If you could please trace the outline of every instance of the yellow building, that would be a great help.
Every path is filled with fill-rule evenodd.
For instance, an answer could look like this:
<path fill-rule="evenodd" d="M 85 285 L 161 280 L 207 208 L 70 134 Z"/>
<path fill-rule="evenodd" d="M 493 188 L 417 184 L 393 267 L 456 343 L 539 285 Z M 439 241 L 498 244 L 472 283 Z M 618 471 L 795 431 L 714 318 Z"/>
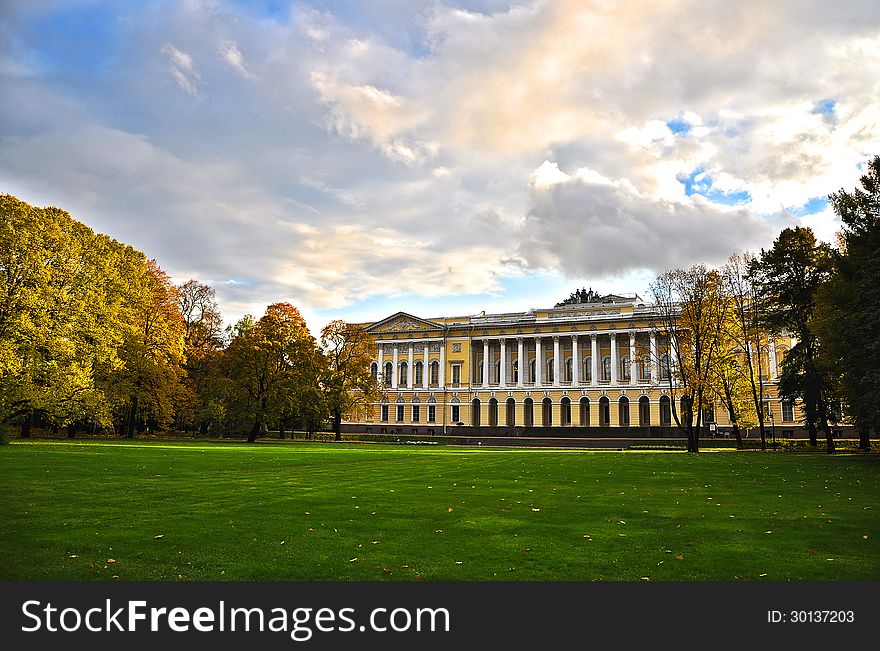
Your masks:
<path fill-rule="evenodd" d="M 380 399 L 369 407 L 361 419 L 344 423 L 344 431 L 395 434 L 458 434 L 552 436 L 678 436 L 673 420 L 671 401 L 681 395 L 670 383 L 670 359 L 676 359 L 668 338 L 657 329 L 658 316 L 653 307 L 638 296 L 598 295 L 590 293 L 586 302 L 524 312 L 424 319 L 401 312 L 374 323 L 361 324 L 373 339 L 376 348 L 370 369 L 382 388 Z M 777 399 L 775 385 L 780 361 L 792 340 L 771 340 L 765 353 L 767 411 L 773 424 L 793 429 L 798 426 L 795 406 Z M 730 426 L 726 412 L 722 408 L 707 410 L 704 421 L 714 423 L 720 433 Z"/>

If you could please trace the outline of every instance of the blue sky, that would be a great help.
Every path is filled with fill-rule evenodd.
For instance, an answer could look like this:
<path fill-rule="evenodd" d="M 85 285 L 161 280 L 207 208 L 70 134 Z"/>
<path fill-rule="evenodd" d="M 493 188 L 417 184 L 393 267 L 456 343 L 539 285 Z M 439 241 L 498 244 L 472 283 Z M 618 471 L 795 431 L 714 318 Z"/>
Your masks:
<path fill-rule="evenodd" d="M 314 331 L 332 318 L 369 321 L 403 309 L 421 316 L 519 310 L 554 304 L 578 287 L 645 294 L 652 278 L 666 269 L 700 262 L 718 266 L 732 253 L 767 246 L 785 225 L 806 224 L 831 242 L 837 225 L 826 194 L 856 185 L 861 167 L 880 150 L 880 18 L 871 3 L 673 1 L 599 5 L 580 2 L 406 2 L 402 0 L 288 2 L 231 0 L 37 2 L 10 0 L 0 10 L 0 189 L 37 205 L 58 204 L 95 229 L 130 243 L 156 259 L 179 282 L 194 277 L 215 286 L 227 321 L 282 299 L 300 307 Z"/>

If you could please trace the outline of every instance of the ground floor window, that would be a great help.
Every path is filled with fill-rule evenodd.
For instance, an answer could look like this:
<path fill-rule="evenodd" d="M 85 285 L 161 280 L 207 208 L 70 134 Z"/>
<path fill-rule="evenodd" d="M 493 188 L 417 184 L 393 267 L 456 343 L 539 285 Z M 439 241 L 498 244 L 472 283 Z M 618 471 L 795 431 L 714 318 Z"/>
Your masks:
<path fill-rule="evenodd" d="M 428 422 L 435 422 L 436 420 L 436 406 L 434 405 L 429 405 L 428 408 Z"/>
<path fill-rule="evenodd" d="M 791 401 L 786 400 L 782 402 L 782 420 L 788 422 L 794 421 L 794 412 L 793 405 Z"/>
<path fill-rule="evenodd" d="M 384 404 L 382 405 L 381 406 L 381 421 L 387 422 L 389 419 L 389 405 L 385 404 Z"/>
<path fill-rule="evenodd" d="M 420 405 L 413 405 L 412 408 L 412 421 L 415 422 L 419 422 L 420 420 Z"/>
<path fill-rule="evenodd" d="M 397 405 L 396 414 L 396 421 L 401 423 L 404 419 L 404 405 Z"/>
<path fill-rule="evenodd" d="M 452 421 L 454 423 L 458 423 L 460 420 L 460 405 L 452 405 L 451 411 Z"/>
<path fill-rule="evenodd" d="M 610 424 L 610 404 L 609 399 L 604 395 L 599 402 L 599 424 L 603 427 L 608 427 Z"/>

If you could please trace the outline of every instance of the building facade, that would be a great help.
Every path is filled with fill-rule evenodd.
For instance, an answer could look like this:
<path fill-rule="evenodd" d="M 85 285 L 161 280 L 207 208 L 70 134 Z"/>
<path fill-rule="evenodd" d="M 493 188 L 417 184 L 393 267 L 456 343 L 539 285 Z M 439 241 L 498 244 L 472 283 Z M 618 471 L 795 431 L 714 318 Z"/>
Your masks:
<path fill-rule="evenodd" d="M 658 316 L 653 307 L 637 296 L 593 295 L 585 302 L 523 312 L 424 319 L 401 312 L 374 323 L 361 324 L 373 339 L 375 351 L 370 370 L 381 388 L 380 397 L 357 418 L 344 423 L 344 431 L 384 434 L 468 434 L 489 435 L 670 437 L 680 435 L 673 421 L 672 402 L 681 396 L 670 382 L 675 358 L 674 341 L 657 328 Z M 781 359 L 793 342 L 779 338 L 769 341 L 764 353 L 767 424 L 795 429 L 799 418 L 798 407 L 776 398 L 776 381 Z M 723 407 L 708 408 L 703 418 L 722 434 L 731 424 Z"/>

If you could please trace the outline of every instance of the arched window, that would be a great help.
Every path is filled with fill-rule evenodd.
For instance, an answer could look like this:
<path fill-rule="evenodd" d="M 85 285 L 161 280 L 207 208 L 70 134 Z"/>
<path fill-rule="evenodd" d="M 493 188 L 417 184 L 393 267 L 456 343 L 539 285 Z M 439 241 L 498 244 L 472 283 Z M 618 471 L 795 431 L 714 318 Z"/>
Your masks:
<path fill-rule="evenodd" d="M 519 381 L 518 364 L 518 360 L 514 360 L 511 365 L 512 383 L 518 383 Z"/>
<path fill-rule="evenodd" d="M 515 426 L 515 407 L 516 403 L 514 398 L 508 398 L 506 401 L 506 424 L 509 428 Z"/>
<path fill-rule="evenodd" d="M 403 386 L 407 385 L 408 362 L 404 361 L 399 363 L 399 367 L 398 386 Z"/>
<path fill-rule="evenodd" d="M 580 399 L 579 405 L 580 409 L 580 423 L 581 427 L 590 427 L 590 402 L 588 397 L 585 396 Z"/>
<path fill-rule="evenodd" d="M 670 358 L 668 354 L 665 354 L 661 356 L 660 363 L 661 379 L 666 380 L 670 378 L 671 371 L 670 364 Z"/>
<path fill-rule="evenodd" d="M 554 360 L 551 356 L 546 362 L 546 371 L 545 376 L 548 383 L 554 382 Z"/>
<path fill-rule="evenodd" d="M 619 400 L 619 424 L 621 427 L 625 427 L 629 426 L 630 422 L 629 411 L 629 401 L 626 396 L 622 396 Z"/>
<path fill-rule="evenodd" d="M 646 396 L 639 397 L 639 425 L 643 427 L 647 427 L 651 425 L 650 408 L 650 399 Z"/>
<path fill-rule="evenodd" d="M 625 355 L 621 357 L 620 362 L 619 376 L 622 381 L 628 382 L 630 379 L 630 360 L 629 356 Z"/>
<path fill-rule="evenodd" d="M 489 401 L 489 426 L 494 428 L 498 426 L 498 402 L 496 398 L 491 398 Z"/>
<path fill-rule="evenodd" d="M 704 408 L 703 413 L 703 423 L 705 424 L 712 423 L 716 422 L 715 405 L 709 405 Z"/>
<path fill-rule="evenodd" d="M 690 404 L 687 396 L 682 396 L 680 400 L 679 409 L 679 416 L 680 420 L 686 423 L 691 420 L 690 415 Z"/>
<path fill-rule="evenodd" d="M 481 419 L 480 410 L 480 401 L 478 398 L 474 398 L 471 404 L 471 425 L 475 427 L 480 426 Z"/>
<path fill-rule="evenodd" d="M 785 356 L 788 351 L 788 347 L 784 346 L 780 346 L 776 348 L 776 362 L 777 374 L 781 373 L 782 366 Z"/>
<path fill-rule="evenodd" d="M 602 360 L 602 380 L 608 382 L 611 378 L 611 360 L 610 356 L 605 356 Z"/>
<path fill-rule="evenodd" d="M 572 382 L 573 376 L 572 367 L 573 361 L 572 363 L 572 358 L 566 358 L 565 363 L 564 382 Z"/>
<path fill-rule="evenodd" d="M 411 402 L 412 422 L 420 422 L 421 418 L 420 401 L 417 395 L 413 395 Z"/>
<path fill-rule="evenodd" d="M 650 355 L 645 355 L 641 358 L 641 362 L 639 368 L 639 380 L 649 380 L 651 377 L 651 359 Z"/>
<path fill-rule="evenodd" d="M 660 399 L 660 426 L 670 426 L 672 422 L 671 401 L 669 397 L 664 395 Z"/>
<path fill-rule="evenodd" d="M 533 359 L 529 361 L 529 372 L 528 381 L 532 383 L 536 383 L 536 361 L 537 360 Z"/>
<path fill-rule="evenodd" d="M 542 400 L 542 424 L 544 427 L 548 427 L 552 426 L 552 402 L 549 397 Z"/>
<path fill-rule="evenodd" d="M 533 427 L 534 423 L 534 404 L 532 398 L 528 397 L 524 399 L 523 408 L 523 419 L 525 427 Z"/>
<path fill-rule="evenodd" d="M 383 380 L 385 386 L 389 388 L 392 384 L 393 370 L 393 365 L 390 361 L 385 363 L 384 367 Z"/>
<path fill-rule="evenodd" d="M 377 362 L 373 362 L 372 364 L 371 362 L 370 370 L 371 376 L 374 381 L 378 381 L 378 364 Z"/>
<path fill-rule="evenodd" d="M 571 413 L 571 400 L 567 397 L 563 397 L 561 401 L 561 407 L 560 424 L 563 426 L 569 426 L 572 424 Z"/>
<path fill-rule="evenodd" d="M 783 400 L 781 404 L 782 404 L 782 420 L 785 422 L 794 422 L 794 414 L 793 403 L 788 400 Z"/>
<path fill-rule="evenodd" d="M 606 427 L 610 426 L 610 402 L 608 396 L 602 396 L 599 401 L 599 426 Z"/>
<path fill-rule="evenodd" d="M 414 365 L 414 385 L 419 386 L 423 384 L 423 361 L 417 361 Z"/>
<path fill-rule="evenodd" d="M 584 381 L 588 383 L 592 382 L 592 361 L 590 356 L 583 358 L 583 368 L 582 377 Z"/>
<path fill-rule="evenodd" d="M 430 373 L 429 380 L 431 386 L 437 386 L 439 383 L 439 363 L 436 359 L 430 363 Z"/>

